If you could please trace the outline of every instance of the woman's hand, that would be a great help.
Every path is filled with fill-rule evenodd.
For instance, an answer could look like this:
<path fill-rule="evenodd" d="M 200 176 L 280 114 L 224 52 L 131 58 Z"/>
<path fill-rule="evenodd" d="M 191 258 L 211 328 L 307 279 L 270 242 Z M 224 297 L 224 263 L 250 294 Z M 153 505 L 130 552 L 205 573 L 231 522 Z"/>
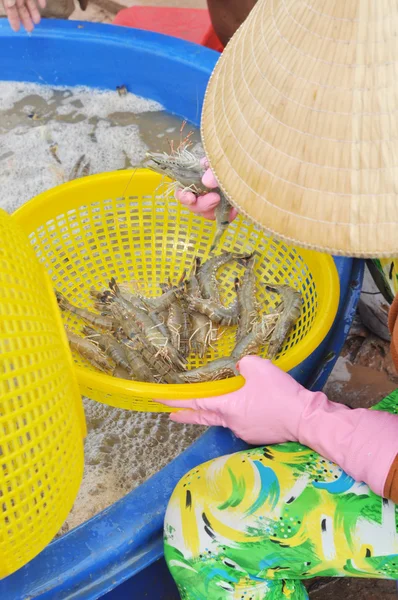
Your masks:
<path fill-rule="evenodd" d="M 246 381 L 243 387 L 238 391 L 218 397 L 181 401 L 160 401 L 165 405 L 178 408 L 191 409 L 173 413 L 170 418 L 175 422 L 213 426 L 221 426 L 230 428 L 236 436 L 251 444 L 271 444 L 298 440 L 298 431 L 301 414 L 313 394 L 305 389 L 290 376 L 268 361 L 256 356 L 250 356 L 242 359 L 238 365 L 238 369 Z"/>
<path fill-rule="evenodd" d="M 183 401 L 162 401 L 164 405 L 192 409 L 170 415 L 175 422 L 228 427 L 239 437 L 251 444 L 260 445 L 297 441 L 337 464 L 355 480 L 367 483 L 376 494 L 383 495 L 388 476 L 398 452 L 398 415 L 363 409 L 350 409 L 344 405 L 330 402 L 322 392 L 312 392 L 305 389 L 291 377 L 266 360 L 256 357 L 246 357 L 240 361 L 239 368 L 246 381 L 240 390 L 220 397 Z"/>
<path fill-rule="evenodd" d="M 41 17 L 38 5 L 43 9 L 46 7 L 46 0 L 3 0 L 3 4 L 11 27 L 15 32 L 19 31 L 21 22 L 27 32 L 33 32 L 34 26 L 40 23 Z"/>
<path fill-rule="evenodd" d="M 220 195 L 216 192 L 210 192 L 201 196 L 197 196 L 191 191 L 185 191 L 179 188 L 174 196 L 184 205 L 188 207 L 192 212 L 210 220 L 215 220 L 215 209 L 220 201 Z M 202 163 L 206 170 L 202 178 L 202 182 L 205 187 L 209 189 L 216 189 L 219 187 L 212 171 L 209 167 L 207 159 L 202 159 Z M 235 208 L 232 208 L 230 214 L 230 221 L 234 220 L 238 214 Z"/>

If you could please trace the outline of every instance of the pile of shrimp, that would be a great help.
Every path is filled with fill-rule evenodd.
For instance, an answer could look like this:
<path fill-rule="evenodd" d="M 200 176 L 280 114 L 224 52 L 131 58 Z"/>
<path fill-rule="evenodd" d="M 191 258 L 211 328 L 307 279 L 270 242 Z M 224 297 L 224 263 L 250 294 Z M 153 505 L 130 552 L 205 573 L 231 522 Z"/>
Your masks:
<path fill-rule="evenodd" d="M 58 302 L 61 309 L 75 314 L 86 323 L 82 331 L 82 336 L 67 330 L 70 347 L 101 371 L 119 378 L 144 382 L 176 384 L 202 382 L 228 378 L 237 374 L 236 363 L 244 356 L 257 353 L 264 346 L 268 345 L 268 358 L 273 359 L 281 349 L 288 334 L 301 313 L 302 301 L 301 293 L 288 285 L 265 284 L 266 289 L 280 297 L 280 301 L 274 309 L 261 315 L 256 299 L 255 255 L 240 255 L 224 252 L 210 258 L 202 264 L 197 258 L 189 278 L 184 274 L 174 286 L 170 281 L 161 285 L 162 293 L 159 297 L 148 297 L 132 293 L 126 284 L 118 284 L 114 278 L 109 282 L 109 289 L 99 290 L 92 288 L 90 292 L 96 312 L 74 306 L 61 293 L 56 292 Z M 212 342 L 217 338 L 219 327 L 235 327 L 235 346 L 230 356 L 222 357 L 195 369 L 187 370 L 187 358 L 192 353 L 203 358 Z M 245 268 L 242 278 L 234 280 L 235 298 L 229 306 L 225 306 L 221 299 L 217 275 L 219 269 L 235 260 Z"/>

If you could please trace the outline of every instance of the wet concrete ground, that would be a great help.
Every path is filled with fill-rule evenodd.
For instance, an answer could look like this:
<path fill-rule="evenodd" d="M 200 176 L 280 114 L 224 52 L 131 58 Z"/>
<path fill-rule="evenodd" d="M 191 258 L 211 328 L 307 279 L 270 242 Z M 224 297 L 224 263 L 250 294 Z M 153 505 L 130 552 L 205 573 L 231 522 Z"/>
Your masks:
<path fill-rule="evenodd" d="M 390 392 L 398 387 L 398 377 L 390 356 L 388 343 L 369 331 L 358 317 L 335 369 L 326 386 L 325 391 L 331 400 L 347 404 L 353 408 L 360 407 L 370 407 Z M 350 579 L 315 579 L 306 584 L 312 600 L 396 600 L 397 596 L 395 582 L 374 580 Z M 118 11 L 127 6 L 138 5 L 181 6 L 195 8 L 206 8 L 206 0 L 144 0 L 133 2 L 129 0 L 91 0 L 89 8 L 84 12 L 77 8 L 71 18 L 99 22 L 110 23 Z"/>

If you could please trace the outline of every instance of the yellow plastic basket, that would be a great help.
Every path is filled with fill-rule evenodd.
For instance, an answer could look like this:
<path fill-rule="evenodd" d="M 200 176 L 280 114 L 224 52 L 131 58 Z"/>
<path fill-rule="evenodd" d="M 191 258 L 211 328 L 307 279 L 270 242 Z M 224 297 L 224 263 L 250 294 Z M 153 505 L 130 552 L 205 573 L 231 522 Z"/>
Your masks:
<path fill-rule="evenodd" d="M 159 285 L 170 276 L 175 282 L 185 269 L 189 272 L 196 256 L 206 260 L 214 235 L 214 224 L 192 214 L 173 200 L 165 200 L 161 177 L 146 170 L 138 170 L 96 175 L 63 185 L 37 197 L 18 210 L 13 217 L 27 234 L 37 255 L 49 274 L 55 287 L 78 306 L 89 307 L 93 305 L 89 293 L 90 287 L 106 287 L 112 275 L 120 282 L 133 280 L 140 282 L 142 292 L 149 295 L 161 294 Z M 266 235 L 254 226 L 238 217 L 228 229 L 223 239 L 222 250 L 241 253 L 255 251 L 257 255 L 256 268 L 259 285 L 258 299 L 265 312 L 277 304 L 278 298 L 267 292 L 260 282 L 289 283 L 302 291 L 304 303 L 302 315 L 275 362 L 283 369 L 289 370 L 308 357 L 328 333 L 337 311 L 339 295 L 339 281 L 333 259 L 327 255 L 295 249 Z M 203 384 L 163 385 L 120 380 L 97 372 L 79 356 L 75 355 L 76 370 L 81 392 L 92 399 L 121 408 L 143 411 L 170 411 L 156 402 L 152 398 L 169 398 L 182 399 L 217 395 L 238 389 L 243 383 L 243 377 Z M 232 297 L 235 277 L 242 274 L 242 267 L 232 263 L 222 270 L 219 277 L 225 302 Z M 207 354 L 204 361 L 229 355 L 234 345 L 234 333 L 228 330 Z M 73 315 L 64 312 L 63 319 L 71 330 L 80 332 L 84 324 Z M 190 357 L 189 368 L 195 368 L 204 363 L 198 357 Z"/>
<path fill-rule="evenodd" d="M 14 572 L 36 556 L 51 540 L 63 524 L 74 502 L 83 475 L 83 440 L 85 433 L 85 423 L 82 403 L 67 342 L 50 280 L 37 259 L 32 246 L 13 218 L 0 210 L 0 468 L 0 579 Z"/>

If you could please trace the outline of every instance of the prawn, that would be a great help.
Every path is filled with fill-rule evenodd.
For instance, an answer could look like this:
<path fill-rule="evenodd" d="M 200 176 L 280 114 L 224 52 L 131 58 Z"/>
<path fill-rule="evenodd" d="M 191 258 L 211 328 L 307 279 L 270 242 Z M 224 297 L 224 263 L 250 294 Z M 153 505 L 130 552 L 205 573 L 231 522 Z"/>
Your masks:
<path fill-rule="evenodd" d="M 146 310 L 143 299 L 141 297 L 130 294 L 128 295 L 122 292 L 116 281 L 113 276 L 109 282 L 109 287 L 112 293 L 111 297 L 108 297 L 110 301 L 115 301 L 119 303 L 125 310 L 130 311 L 134 311 L 138 308 L 140 310 Z"/>
<path fill-rule="evenodd" d="M 163 292 L 161 296 L 151 299 L 151 304 L 153 308 L 153 312 L 160 313 L 167 311 L 176 300 L 180 293 L 185 287 L 184 281 L 186 276 L 186 271 L 184 270 L 176 286 L 171 285 L 171 283 L 169 280 L 169 284 L 161 284 L 162 292 Z"/>
<path fill-rule="evenodd" d="M 130 375 L 134 375 L 132 368 L 131 368 L 125 352 L 123 348 L 113 336 L 109 334 L 102 334 L 97 332 L 91 328 L 87 326 L 83 328 L 83 332 L 90 338 L 95 340 L 99 346 L 114 362 L 118 366 L 126 370 Z"/>
<path fill-rule="evenodd" d="M 169 186 L 167 194 L 169 195 L 178 188 L 191 191 L 197 195 L 202 195 L 210 191 L 202 182 L 202 178 L 207 168 L 202 162 L 199 156 L 188 150 L 187 144 L 181 144 L 179 148 L 171 154 L 163 153 L 147 153 L 143 166 L 176 181 Z M 220 196 L 220 201 L 215 209 L 216 225 L 216 234 L 211 248 L 211 252 L 217 246 L 223 235 L 230 223 L 229 218 L 231 206 L 223 192 L 218 187 L 217 190 Z"/>
<path fill-rule="evenodd" d="M 134 374 L 134 379 L 138 381 L 155 383 L 156 381 L 151 369 L 147 363 L 144 359 L 142 355 L 138 350 L 131 347 L 129 345 L 123 344 L 124 349 L 130 366 Z"/>
<path fill-rule="evenodd" d="M 196 383 L 208 381 L 214 381 L 238 375 L 240 375 L 236 367 L 236 360 L 231 357 L 223 357 L 209 363 L 196 369 L 180 374 L 182 380 L 187 383 Z"/>
<path fill-rule="evenodd" d="M 90 289 L 90 296 L 95 299 L 105 304 L 109 299 L 110 295 L 111 297 L 111 292 L 108 290 L 104 290 L 102 291 L 98 290 L 92 286 Z"/>
<path fill-rule="evenodd" d="M 157 327 L 162 335 L 170 340 L 170 334 L 165 324 L 163 319 L 154 312 L 149 315 L 149 308 L 145 300 L 141 297 L 130 294 L 128 299 L 121 292 L 114 278 L 112 278 L 109 285 L 114 295 L 114 301 L 120 305 L 127 313 L 132 313 L 135 318 L 140 318 L 147 323 L 151 322 L 153 327 Z"/>
<path fill-rule="evenodd" d="M 137 333 L 142 334 L 157 350 L 159 354 L 165 357 L 177 367 L 181 368 L 185 368 L 185 361 L 178 352 L 172 345 L 170 339 L 159 330 L 159 326 L 155 325 L 149 314 L 137 307 L 134 311 L 128 312 L 120 305 L 118 310 L 112 307 L 113 311 L 112 313 L 115 317 L 125 333 L 125 335 L 131 339 L 137 338 Z"/>
<path fill-rule="evenodd" d="M 124 85 L 119 85 L 121 86 L 116 86 L 116 91 L 117 91 L 119 96 L 122 97 L 127 95 L 128 94 L 128 90 L 126 86 Z"/>
<path fill-rule="evenodd" d="M 212 322 L 209 317 L 194 310 L 191 314 L 191 321 L 193 333 L 191 335 L 189 341 L 189 346 L 191 350 L 201 358 L 205 356 L 207 349 L 214 338 L 214 331 Z"/>
<path fill-rule="evenodd" d="M 58 155 L 58 146 L 56 143 L 52 143 L 50 146 L 50 151 L 52 155 L 56 162 L 60 165 L 62 165 L 62 161 L 60 159 Z"/>
<path fill-rule="evenodd" d="M 219 255 L 209 258 L 203 265 L 201 265 L 197 272 L 197 278 L 202 297 L 204 299 L 210 299 L 219 304 L 221 303 L 218 286 L 217 275 L 218 270 L 224 265 L 234 260 L 241 261 L 250 258 L 250 255 L 235 255 L 230 252 L 225 252 Z"/>
<path fill-rule="evenodd" d="M 189 340 L 189 347 L 195 354 L 203 358 L 206 353 L 208 347 L 213 338 L 213 326 L 209 317 L 197 311 L 192 311 L 190 315 L 192 333 Z M 195 298 L 201 298 L 201 294 L 198 279 L 196 274 L 200 267 L 200 259 L 196 257 L 195 262 L 186 287 L 188 295 Z"/>
<path fill-rule="evenodd" d="M 98 345 L 89 340 L 78 335 L 65 328 L 70 347 L 88 361 L 93 366 L 99 370 L 107 373 L 111 373 L 112 367 L 107 358 L 101 351 L 98 346 Z"/>
<path fill-rule="evenodd" d="M 113 377 L 127 380 L 131 380 L 132 378 L 128 372 L 128 371 L 119 366 L 116 366 L 112 373 Z"/>
<path fill-rule="evenodd" d="M 180 187 L 186 190 L 188 189 L 199 195 L 210 191 L 202 184 L 202 178 L 206 169 L 202 164 L 200 158 L 196 155 L 189 151 L 186 144 L 181 144 L 179 148 L 170 154 L 164 153 L 157 153 L 147 152 L 143 166 L 161 175 L 168 177 L 175 181 L 169 187 L 167 194 L 168 196 L 176 189 Z"/>
<path fill-rule="evenodd" d="M 147 307 L 152 311 L 155 307 L 155 298 L 149 298 L 139 294 L 134 294 L 128 289 L 127 284 L 117 284 L 118 293 L 120 297 L 134 305 L 140 305 L 140 302 L 143 307 Z"/>
<path fill-rule="evenodd" d="M 210 253 L 216 248 L 224 234 L 230 224 L 230 219 L 231 205 L 228 201 L 224 193 L 220 190 L 217 191 L 220 197 L 220 200 L 216 207 L 214 211 L 216 224 L 216 232 L 215 237 L 212 244 L 210 248 Z"/>
<path fill-rule="evenodd" d="M 255 256 L 253 256 L 248 259 L 245 272 L 243 276 L 241 284 L 237 290 L 237 294 L 239 309 L 239 320 L 236 335 L 236 341 L 237 343 L 245 336 L 250 333 L 257 318 L 258 310 L 255 294 L 256 290 L 256 279 L 254 271 L 255 260 Z"/>
<path fill-rule="evenodd" d="M 75 164 L 71 172 L 69 179 L 69 181 L 72 181 L 80 177 L 84 177 L 88 175 L 90 170 L 90 164 L 88 161 L 84 162 L 86 158 L 84 154 L 79 157 L 79 158 Z"/>
<path fill-rule="evenodd" d="M 111 304 L 111 313 L 115 321 L 123 331 L 126 336 L 131 340 L 134 340 L 137 336 L 141 335 L 141 329 L 133 315 L 124 310 L 120 305 L 116 304 Z"/>
<path fill-rule="evenodd" d="M 139 356 L 146 366 L 145 371 L 148 377 L 147 381 L 157 381 L 154 375 L 167 383 L 182 383 L 182 381 L 177 373 L 172 371 L 171 365 L 161 356 L 159 356 L 155 349 L 149 346 L 139 337 L 135 338 L 133 342 L 128 339 L 119 338 L 125 346 L 130 361 L 137 361 Z M 150 376 L 147 370 L 150 365 Z"/>
<path fill-rule="evenodd" d="M 93 306 L 102 316 L 109 316 L 112 314 L 111 311 L 110 306 L 104 303 L 100 302 L 95 302 Z"/>
<path fill-rule="evenodd" d="M 209 317 L 213 323 L 223 326 L 229 326 L 238 324 L 239 314 L 239 306 L 237 298 L 230 306 L 226 307 L 212 300 L 200 298 L 189 297 L 189 310 L 197 311 Z"/>
<path fill-rule="evenodd" d="M 252 327 L 251 331 L 242 337 L 235 346 L 231 355 L 236 361 L 240 360 L 245 356 L 258 353 L 259 349 L 267 343 L 274 330 L 279 318 L 279 313 L 270 313 L 263 316 L 260 321 L 257 321 Z"/>
<path fill-rule="evenodd" d="M 102 315 L 93 313 L 87 309 L 77 307 L 69 302 L 60 292 L 56 291 L 56 297 L 59 305 L 62 310 L 68 311 L 74 314 L 79 317 L 87 323 L 94 326 L 106 331 L 112 330 L 114 324 L 112 318 L 106 315 Z"/>
<path fill-rule="evenodd" d="M 300 292 L 288 285 L 267 284 L 266 288 L 272 292 L 276 293 L 282 297 L 282 310 L 279 311 L 279 318 L 270 341 L 268 351 L 269 358 L 271 359 L 275 357 L 281 349 L 288 334 L 295 323 L 300 316 L 302 307 L 302 296 Z"/>
<path fill-rule="evenodd" d="M 198 279 L 197 274 L 200 268 L 201 263 L 201 259 L 198 257 L 196 257 L 189 278 L 186 283 L 186 290 L 188 295 L 195 297 L 201 297 L 201 293 Z"/>
<path fill-rule="evenodd" d="M 187 304 L 185 300 L 177 298 L 170 306 L 167 321 L 167 325 L 171 335 L 171 341 L 176 349 L 181 352 L 182 356 L 187 356 L 189 353 L 189 341 L 191 336 L 190 327 L 191 327 Z"/>
<path fill-rule="evenodd" d="M 86 177 L 90 174 L 91 170 L 91 165 L 90 161 L 87 161 L 83 166 L 82 170 L 81 171 L 81 177 Z"/>

